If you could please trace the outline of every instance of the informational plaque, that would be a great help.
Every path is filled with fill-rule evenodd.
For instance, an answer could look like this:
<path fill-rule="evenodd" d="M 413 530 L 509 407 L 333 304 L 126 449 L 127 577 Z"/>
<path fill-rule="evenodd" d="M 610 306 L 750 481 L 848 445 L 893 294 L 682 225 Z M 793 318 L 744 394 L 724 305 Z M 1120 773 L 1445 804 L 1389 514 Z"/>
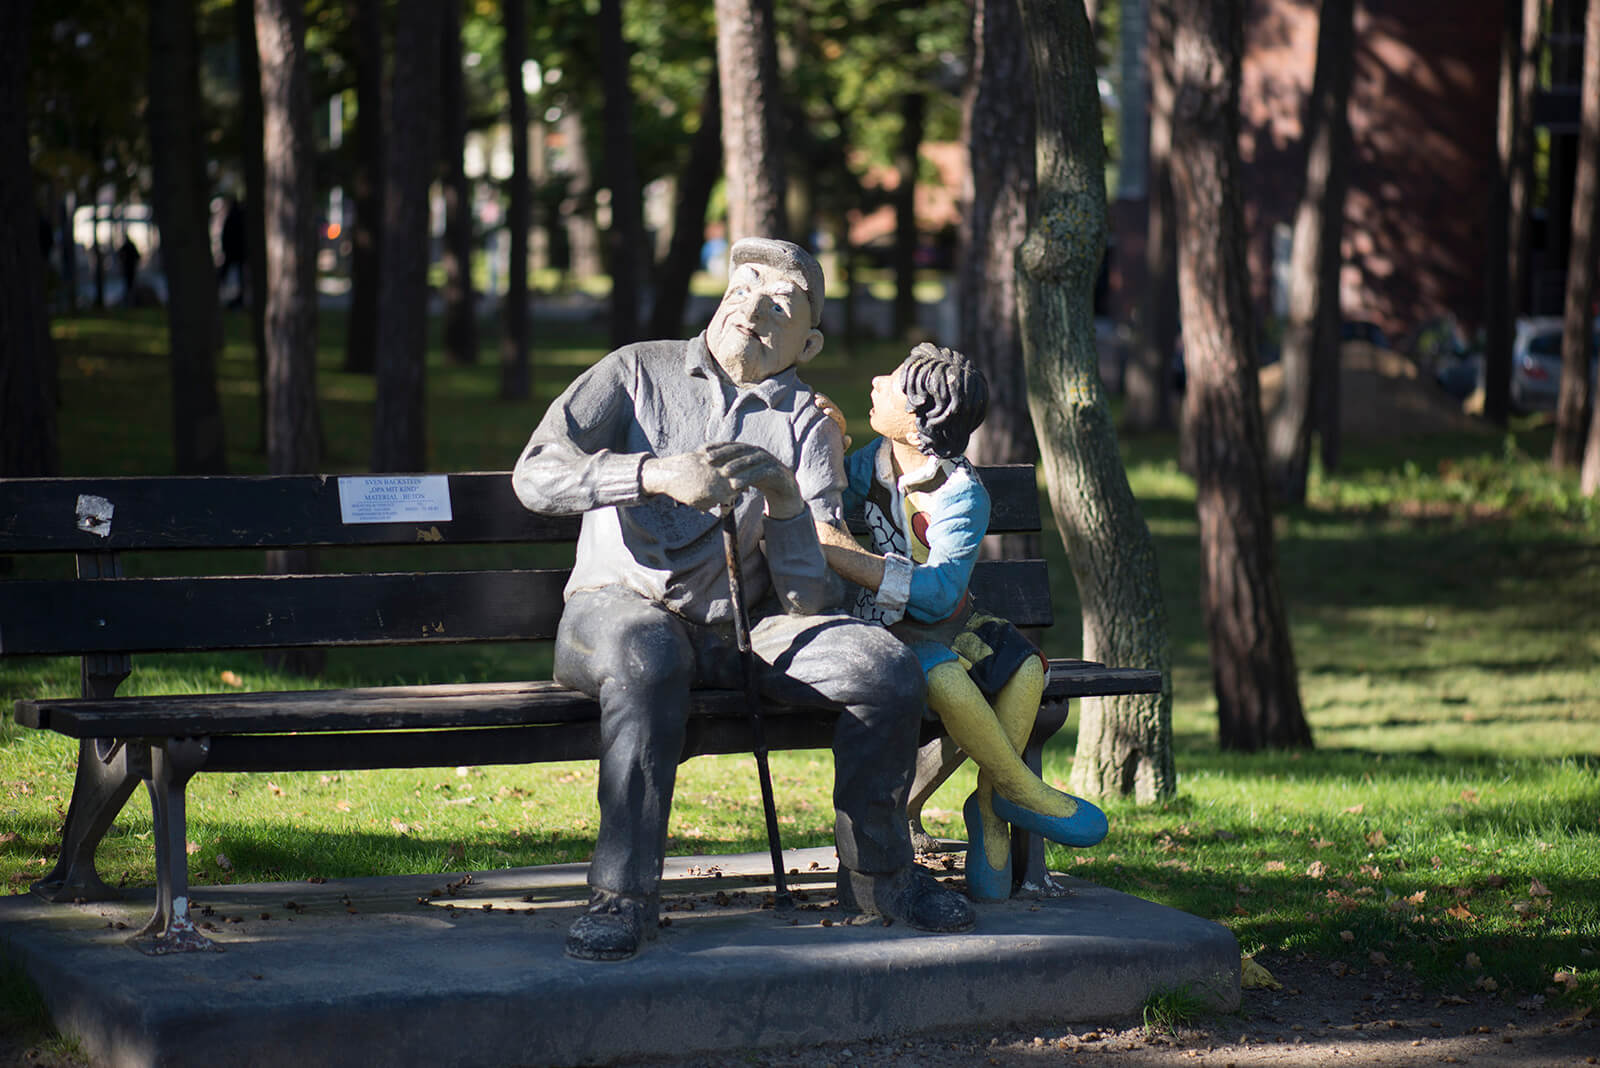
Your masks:
<path fill-rule="evenodd" d="M 447 475 L 425 476 L 359 476 L 338 478 L 342 523 L 349 524 L 429 522 L 451 521 L 452 513 Z"/>

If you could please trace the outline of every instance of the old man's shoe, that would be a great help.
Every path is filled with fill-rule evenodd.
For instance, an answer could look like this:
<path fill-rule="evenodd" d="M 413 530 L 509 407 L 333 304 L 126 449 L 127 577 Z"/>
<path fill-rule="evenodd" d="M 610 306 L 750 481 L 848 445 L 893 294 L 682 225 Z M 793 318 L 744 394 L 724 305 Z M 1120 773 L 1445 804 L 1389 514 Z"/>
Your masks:
<path fill-rule="evenodd" d="M 577 959 L 595 961 L 619 961 L 634 957 L 645 939 L 656 937 L 658 906 L 656 901 L 594 889 L 587 911 L 574 922 L 569 930 L 565 945 L 565 954 Z"/>
<path fill-rule="evenodd" d="M 975 925 L 975 913 L 969 901 L 962 895 L 945 887 L 921 869 L 911 865 L 892 873 L 883 874 L 855 872 L 840 866 L 838 892 L 841 906 L 871 915 L 881 915 L 919 930 L 944 933 L 970 930 Z"/>

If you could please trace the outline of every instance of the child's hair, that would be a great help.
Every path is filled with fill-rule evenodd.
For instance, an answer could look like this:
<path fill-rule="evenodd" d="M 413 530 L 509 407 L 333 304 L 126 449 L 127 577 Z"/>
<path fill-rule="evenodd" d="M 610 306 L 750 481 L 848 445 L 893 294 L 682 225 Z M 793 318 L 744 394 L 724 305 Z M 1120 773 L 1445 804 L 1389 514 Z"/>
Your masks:
<path fill-rule="evenodd" d="M 897 371 L 898 384 L 908 400 L 908 408 L 916 423 L 919 440 L 916 446 L 925 454 L 941 458 L 953 458 L 964 454 L 971 434 L 986 418 L 988 399 L 987 382 L 981 371 L 965 356 L 954 350 L 923 342 L 915 347 Z"/>

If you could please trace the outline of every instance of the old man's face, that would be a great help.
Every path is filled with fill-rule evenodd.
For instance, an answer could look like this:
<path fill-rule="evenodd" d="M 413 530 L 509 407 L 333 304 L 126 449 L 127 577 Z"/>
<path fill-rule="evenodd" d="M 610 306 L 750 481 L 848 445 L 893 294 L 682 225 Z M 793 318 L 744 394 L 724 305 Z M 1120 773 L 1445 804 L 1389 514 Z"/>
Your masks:
<path fill-rule="evenodd" d="M 712 356 L 734 382 L 750 386 L 813 357 L 823 344 L 820 331 L 811 327 L 811 307 L 806 293 L 792 276 L 772 267 L 757 263 L 743 263 L 733 270 L 726 292 L 707 330 L 707 344 Z"/>

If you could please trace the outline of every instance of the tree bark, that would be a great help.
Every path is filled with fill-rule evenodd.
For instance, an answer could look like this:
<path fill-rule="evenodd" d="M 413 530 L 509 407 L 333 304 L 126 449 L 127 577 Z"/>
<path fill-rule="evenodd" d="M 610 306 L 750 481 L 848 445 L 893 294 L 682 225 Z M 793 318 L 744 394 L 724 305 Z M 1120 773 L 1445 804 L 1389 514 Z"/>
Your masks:
<path fill-rule="evenodd" d="M 1305 501 L 1314 413 L 1329 408 L 1316 400 L 1324 392 L 1340 392 L 1338 348 L 1341 316 L 1339 277 L 1342 264 L 1341 247 L 1349 152 L 1348 96 L 1353 70 L 1353 0 L 1322 0 L 1316 67 L 1307 109 L 1306 140 L 1308 147 L 1304 187 L 1295 220 L 1289 280 L 1288 317 L 1282 351 L 1283 397 L 1268 430 L 1268 467 L 1270 484 L 1278 500 L 1297 505 Z M 1337 427 L 1338 397 L 1332 399 L 1332 426 Z"/>
<path fill-rule="evenodd" d="M 465 171 L 464 161 L 467 120 L 462 61 L 460 3 L 448 2 L 441 5 L 442 31 L 440 36 L 441 92 L 441 177 L 445 201 L 445 239 L 443 249 L 444 283 L 444 348 L 447 361 L 459 366 L 474 365 L 478 359 L 477 298 L 472 279 L 473 227 L 471 186 Z"/>
<path fill-rule="evenodd" d="M 704 239 L 706 215 L 711 196 L 722 169 L 720 80 L 714 65 L 702 99 L 699 127 L 692 140 L 686 164 L 678 179 L 672 238 L 666 257 L 656 272 L 655 299 L 649 326 L 650 337 L 675 338 L 683 330 L 690 280 L 699 263 Z"/>
<path fill-rule="evenodd" d="M 976 464 L 1032 463 L 1038 456 L 1038 445 L 1028 413 L 1028 396 L 1017 310 L 1016 252 L 1026 235 L 1027 207 L 1035 188 L 1033 80 L 1015 0 L 973 0 L 972 60 L 963 102 L 964 140 L 969 148 L 969 180 L 961 239 L 962 253 L 958 267 L 961 348 L 983 372 L 991 389 L 988 417 L 974 434 L 966 455 Z M 985 554 L 1029 559 L 1041 555 L 1037 535 L 1010 535 L 989 539 Z"/>
<path fill-rule="evenodd" d="M 786 170 L 780 135 L 781 109 L 772 0 L 716 0 L 717 50 L 723 116 L 722 129 L 730 244 L 745 236 L 788 237 L 788 228 L 785 214 Z"/>
<path fill-rule="evenodd" d="M 379 285 L 377 372 L 372 464 L 374 471 L 421 471 L 427 468 L 425 381 L 429 292 L 427 281 L 430 240 L 428 189 L 436 160 L 439 8 L 432 0 L 402 0 L 397 7 L 393 73 L 391 85 L 385 179 L 384 254 Z"/>
<path fill-rule="evenodd" d="M 1150 0 L 1147 25 L 1147 69 L 1150 91 L 1147 163 L 1147 219 L 1144 272 L 1145 292 L 1133 347 L 1124 378 L 1123 427 L 1135 433 L 1167 429 L 1173 425 L 1173 380 L 1171 365 L 1178 335 L 1175 216 L 1170 171 L 1172 128 L 1172 14 L 1170 0 Z"/>
<path fill-rule="evenodd" d="M 1023 34 L 1031 50 L 1036 108 L 1038 191 L 1026 238 L 1017 255 L 1019 311 L 1033 420 L 1036 426 L 1056 524 L 1061 533 L 1082 603 L 1085 658 L 1162 671 L 1163 693 L 1084 701 L 1070 789 L 1086 797 L 1131 794 L 1143 804 L 1172 796 L 1177 786 L 1171 739 L 1170 650 L 1153 541 L 1128 484 L 1116 441 L 1109 404 L 1099 378 L 1093 326 L 1093 290 L 1105 245 L 1106 219 L 1104 160 L 1092 32 L 1082 5 L 1072 0 L 1020 0 Z"/>
<path fill-rule="evenodd" d="M 611 195 L 611 224 L 607 235 L 612 285 L 610 339 L 613 349 L 639 339 L 640 275 L 646 252 L 644 237 L 640 182 L 634 149 L 633 122 L 634 100 L 628 73 L 628 50 L 621 23 L 621 0 L 600 0 L 598 22 L 604 102 L 605 146 L 605 172 Z"/>
<path fill-rule="evenodd" d="M 266 325 L 267 279 L 263 258 L 267 240 L 265 212 L 263 208 L 266 171 L 259 49 L 256 32 L 253 0 L 235 0 L 235 23 L 240 71 L 240 110 L 242 167 L 244 174 L 244 187 L 241 200 L 246 230 L 246 257 L 241 284 L 248 287 L 247 308 L 257 377 L 260 449 L 266 452 L 268 439 L 268 367 Z"/>
<path fill-rule="evenodd" d="M 531 199 L 528 164 L 528 108 L 521 75 L 526 46 L 526 0 L 506 0 L 504 7 L 504 32 L 502 62 L 508 90 L 508 119 L 511 129 L 511 172 L 506 220 L 509 242 L 507 291 L 502 305 L 503 325 L 500 347 L 500 394 L 502 401 L 526 400 L 530 394 L 528 247 Z M 580 140 L 572 149 L 580 159 L 585 151 Z"/>
<path fill-rule="evenodd" d="M 1487 247 L 1484 373 L 1484 418 L 1499 426 L 1506 426 L 1510 412 L 1511 351 L 1520 294 L 1512 292 L 1510 278 L 1513 236 L 1511 192 L 1519 134 L 1517 129 L 1521 15 L 1523 2 L 1537 4 L 1541 0 L 1504 0 L 1499 59 L 1499 83 L 1497 106 L 1497 164 L 1493 175 L 1487 223 Z"/>
<path fill-rule="evenodd" d="M 306 50 L 303 5 L 297 0 L 255 0 L 255 34 L 260 52 L 260 77 L 266 170 L 262 201 L 267 222 L 265 245 L 254 256 L 257 273 L 264 276 L 268 403 L 267 457 L 272 474 L 314 473 L 319 466 L 321 431 L 316 399 L 316 147 L 312 132 L 309 60 Z M 268 653 L 269 667 L 307 676 L 320 674 L 326 659 L 325 649 L 301 649 Z M 314 570 L 313 554 L 306 550 L 275 550 L 267 553 L 267 573 L 302 573 Z"/>
<path fill-rule="evenodd" d="M 355 63 L 357 114 L 354 136 L 355 149 L 351 180 L 355 219 L 351 231 L 352 244 L 350 305 L 348 314 L 344 368 L 349 373 L 372 373 L 376 365 L 378 291 L 380 277 L 385 157 L 383 11 L 382 0 L 350 0 L 350 17 L 356 32 Z"/>
<path fill-rule="evenodd" d="M 920 146 L 923 138 L 927 99 L 922 93 L 913 92 L 903 95 L 901 109 L 902 127 L 895 158 L 898 181 L 892 197 L 896 221 L 894 245 L 895 297 L 893 308 L 893 329 L 898 338 L 907 339 L 916 328 L 915 259 L 918 237 L 915 207 L 915 196 Z"/>
<path fill-rule="evenodd" d="M 1188 372 L 1182 431 L 1195 462 L 1201 554 L 1202 608 L 1209 639 L 1222 747 L 1239 750 L 1311 745 L 1311 734 L 1302 710 L 1287 619 L 1279 587 L 1264 461 L 1265 451 L 1238 179 L 1239 90 L 1242 44 L 1241 0 L 1175 0 L 1174 100 L 1172 170 L 1178 225 L 1180 309 Z"/>
<path fill-rule="evenodd" d="M 38 210 L 28 147 L 27 98 L 32 0 L 0 6 L 0 338 L 5 340 L 0 355 L 0 477 L 41 477 L 59 474 L 57 403 L 44 288 L 46 266 L 40 254 Z"/>
<path fill-rule="evenodd" d="M 216 354 L 220 328 L 216 278 L 208 224 L 210 192 L 205 172 L 206 159 L 199 87 L 199 46 L 196 33 L 194 0 L 151 0 L 149 21 L 150 49 L 148 117 L 151 142 L 154 208 L 161 234 L 161 254 L 168 284 L 168 314 L 175 471 L 181 474 L 214 474 L 226 471 L 225 439 L 217 383 Z"/>
<path fill-rule="evenodd" d="M 1557 405 L 1555 437 L 1552 448 L 1552 462 L 1557 468 L 1581 467 L 1580 484 L 1585 494 L 1593 496 L 1600 484 L 1600 419 L 1585 415 L 1590 410 L 1600 412 L 1600 404 L 1590 391 L 1588 369 L 1593 331 L 1591 309 L 1594 303 L 1597 214 L 1597 201 L 1600 197 L 1600 0 L 1589 0 L 1585 17 L 1580 129 L 1571 215 L 1571 239 L 1564 305 L 1561 379 Z M 1590 441 L 1585 456 L 1584 435 L 1586 420 L 1590 425 Z"/>

